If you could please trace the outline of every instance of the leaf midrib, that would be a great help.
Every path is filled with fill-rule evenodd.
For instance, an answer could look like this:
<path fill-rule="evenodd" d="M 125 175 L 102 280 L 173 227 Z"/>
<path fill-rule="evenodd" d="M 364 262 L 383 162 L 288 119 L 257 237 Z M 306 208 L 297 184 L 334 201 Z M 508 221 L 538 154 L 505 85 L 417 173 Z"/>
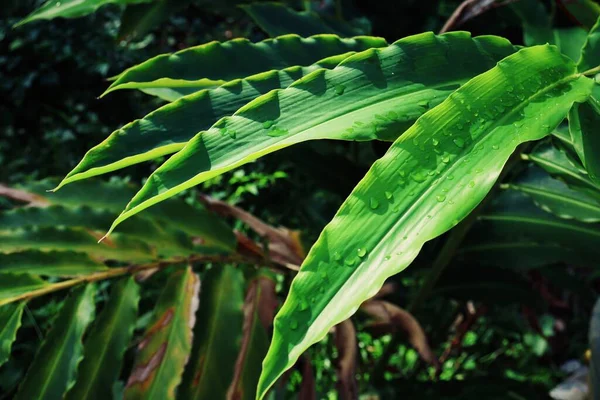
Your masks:
<path fill-rule="evenodd" d="M 600 204 L 595 203 L 591 199 L 587 202 L 577 198 L 571 196 L 565 195 L 561 195 L 556 192 L 536 187 L 529 185 L 512 184 L 508 186 L 528 194 L 537 194 L 544 197 L 549 198 L 584 208 L 595 212 L 600 213 Z"/>

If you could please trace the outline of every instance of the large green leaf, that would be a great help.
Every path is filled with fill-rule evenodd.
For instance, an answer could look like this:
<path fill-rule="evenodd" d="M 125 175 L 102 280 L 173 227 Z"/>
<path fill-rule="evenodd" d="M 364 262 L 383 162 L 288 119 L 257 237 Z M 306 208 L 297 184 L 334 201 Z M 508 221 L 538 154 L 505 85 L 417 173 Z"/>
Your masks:
<path fill-rule="evenodd" d="M 192 343 L 192 331 L 196 320 L 195 316 L 198 306 L 198 296 L 200 288 L 200 281 L 189 266 L 172 273 L 165 285 L 154 311 L 154 320 L 147 329 L 143 338 L 138 345 L 138 352 L 135 364 L 126 386 L 124 396 L 126 400 L 136 399 L 153 400 L 171 399 L 175 397 L 175 391 L 181 380 L 181 376 L 190 354 Z"/>
<path fill-rule="evenodd" d="M 20 400 L 42 399 L 53 400 L 63 399 L 64 395 L 75 383 L 77 368 L 83 356 L 83 350 L 82 337 L 88 326 L 94 317 L 95 311 L 94 297 L 95 289 L 93 285 L 88 285 L 84 287 L 74 290 L 69 298 L 64 303 L 50 330 L 46 336 L 35 357 L 33 362 L 20 386 L 15 399 Z"/>
<path fill-rule="evenodd" d="M 231 115 L 241 107 L 258 97 L 273 90 L 287 87 L 294 81 L 320 68 L 333 68 L 352 53 L 328 58 L 308 67 L 292 67 L 279 71 L 271 71 L 228 83 L 214 89 L 206 89 L 190 95 L 158 109 L 141 119 L 128 124 L 113 133 L 101 143 L 88 151 L 81 162 L 68 174 L 58 187 L 83 179 L 112 171 L 179 151 L 199 132 L 208 129 L 221 118 Z M 163 89 L 175 94 L 173 89 Z"/>
<path fill-rule="evenodd" d="M 45 252 L 37 250 L 26 250 L 24 251 L 7 254 L 0 253 L 0 274 L 10 273 L 19 274 L 35 274 L 49 276 L 63 277 L 85 275 L 106 270 L 107 268 L 102 262 L 92 259 L 88 254 L 69 251 L 61 252 Z"/>
<path fill-rule="evenodd" d="M 185 95 L 204 88 L 217 86 L 227 82 L 272 70 L 279 70 L 294 66 L 307 66 L 327 57 L 354 51 L 361 51 L 374 47 L 382 47 L 386 45 L 385 39 L 374 37 L 360 37 L 345 39 L 332 35 L 318 35 L 305 38 L 292 34 L 254 43 L 246 39 L 235 39 L 225 42 L 212 41 L 206 44 L 188 48 L 172 54 L 162 54 L 130 68 L 120 74 L 103 95 L 119 89 L 140 89 L 147 90 L 152 94 L 168 99 L 181 97 L 180 89 L 186 90 Z M 168 90 L 173 88 L 175 92 Z"/>
<path fill-rule="evenodd" d="M 17 331 L 21 325 L 21 318 L 25 305 L 24 301 L 20 303 L 7 305 L 0 307 L 0 366 L 8 360 L 10 356 L 12 345 L 16 338 Z"/>
<path fill-rule="evenodd" d="M 259 27 L 269 35 L 273 37 L 290 33 L 296 33 L 305 36 L 326 33 L 336 34 L 344 36 L 353 36 L 364 32 L 350 25 L 339 21 L 327 21 L 314 12 L 310 11 L 296 11 L 288 7 L 284 4 L 275 2 L 258 2 L 240 6 L 254 21 Z"/>
<path fill-rule="evenodd" d="M 537 168 L 531 168 L 521 177 L 517 180 L 506 185 L 510 189 L 517 190 L 529 196 L 543 209 L 563 218 L 574 218 L 581 221 L 588 222 L 596 222 L 600 221 L 600 202 L 592 197 L 587 195 L 583 192 L 570 189 L 566 184 L 550 177 L 543 170 Z"/>
<path fill-rule="evenodd" d="M 112 397 L 112 389 L 119 376 L 124 354 L 126 349 L 133 334 L 137 313 L 138 303 L 140 298 L 139 287 L 133 276 L 122 279 L 114 285 L 108 301 L 84 344 L 84 358 L 79 369 L 77 382 L 65 398 L 74 400 L 85 399 L 108 399 Z"/>
<path fill-rule="evenodd" d="M 27 274 L 13 274 L 7 273 L 0 275 L 0 306 L 12 302 L 17 297 L 35 290 L 41 289 L 48 285 L 46 281 L 35 275 Z"/>
<path fill-rule="evenodd" d="M 575 105 L 569 113 L 569 129 L 575 150 L 586 169 L 589 177 L 595 184 L 600 185 L 600 109 L 593 102 L 587 102 L 581 104 Z"/>
<path fill-rule="evenodd" d="M 81 17 L 92 13 L 102 6 L 108 4 L 115 4 L 124 5 L 129 4 L 150 2 L 154 0 L 49 0 L 40 7 L 14 26 L 19 26 L 36 20 L 45 19 L 52 19 L 57 17 L 72 18 Z"/>
<path fill-rule="evenodd" d="M 194 335 L 194 342 L 190 364 L 186 370 L 179 392 L 180 399 L 224 399 L 234 373 L 234 366 L 239 347 L 238 343 L 242 332 L 242 313 L 244 278 L 240 270 L 232 266 L 210 268 L 202 277 L 203 287 Z"/>
<path fill-rule="evenodd" d="M 439 36 L 427 33 L 405 38 L 384 49 L 371 49 L 348 58 L 332 70 L 318 70 L 299 80 L 286 89 L 273 91 L 254 100 L 230 117 L 223 118 L 207 131 L 199 133 L 179 152 L 157 169 L 115 222 L 112 228 L 134 214 L 175 194 L 250 161 L 296 143 L 317 139 L 364 140 L 382 139 L 387 140 L 396 138 L 430 107 L 437 105 L 462 83 L 493 66 L 500 59 L 513 52 L 515 48 L 504 39 L 488 36 L 473 38 L 466 32 L 455 32 Z M 464 60 L 457 65 L 451 60 Z"/>
<path fill-rule="evenodd" d="M 310 251 L 293 283 L 285 303 L 276 318 L 273 340 L 264 364 L 257 396 L 261 399 L 282 373 L 292 366 L 305 349 L 325 336 L 331 327 L 351 316 L 362 302 L 377 293 L 386 278 L 406 268 L 417 255 L 425 242 L 446 232 L 471 212 L 492 188 L 504 165 L 517 146 L 524 142 L 543 138 L 561 122 L 574 102 L 584 101 L 590 96 L 594 81 L 578 73 L 573 62 L 560 54 L 556 47 L 546 45 L 523 49 L 499 62 L 495 68 L 474 78 L 451 95 L 441 104 L 425 114 L 393 144 L 384 157 L 377 161 L 351 194 Z"/>

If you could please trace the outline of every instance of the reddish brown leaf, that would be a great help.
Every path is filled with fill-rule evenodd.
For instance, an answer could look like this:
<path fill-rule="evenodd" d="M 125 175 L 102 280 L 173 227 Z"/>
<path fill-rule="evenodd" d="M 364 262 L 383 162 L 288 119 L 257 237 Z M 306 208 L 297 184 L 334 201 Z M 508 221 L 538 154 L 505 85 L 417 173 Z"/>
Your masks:
<path fill-rule="evenodd" d="M 409 343 L 415 348 L 423 360 L 434 367 L 439 368 L 439 364 L 438 360 L 429 346 L 424 330 L 412 314 L 395 305 L 385 301 L 379 300 L 369 300 L 361 305 L 361 310 L 370 315 L 376 321 L 369 325 L 377 331 L 388 333 L 397 331 L 399 329 L 405 332 L 408 338 Z"/>
<path fill-rule="evenodd" d="M 0 196 L 6 197 L 10 199 L 27 203 L 31 206 L 40 207 L 44 207 L 50 205 L 50 201 L 44 197 L 37 194 L 32 193 L 25 191 L 17 189 L 11 188 L 0 183 Z"/>
<path fill-rule="evenodd" d="M 238 219 L 245 223 L 260 236 L 268 240 L 271 259 L 280 264 L 287 264 L 300 265 L 304 259 L 305 253 L 299 239 L 299 232 L 290 230 L 283 227 L 276 228 L 266 223 L 255 216 L 237 207 L 205 195 L 201 195 L 200 199 L 206 206 L 210 210 L 223 216 L 230 216 Z"/>
<path fill-rule="evenodd" d="M 340 399 L 349 400 L 358 398 L 358 390 L 355 376 L 358 351 L 355 327 L 349 318 L 336 326 L 335 331 L 335 343 L 339 354 L 336 367 L 338 378 L 337 386 Z"/>

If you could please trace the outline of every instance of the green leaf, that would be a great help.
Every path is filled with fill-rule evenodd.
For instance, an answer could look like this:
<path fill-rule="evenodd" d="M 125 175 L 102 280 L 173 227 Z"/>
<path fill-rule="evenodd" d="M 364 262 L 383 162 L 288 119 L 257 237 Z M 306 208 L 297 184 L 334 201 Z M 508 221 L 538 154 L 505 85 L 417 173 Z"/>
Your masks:
<path fill-rule="evenodd" d="M 235 80 L 215 89 L 206 89 L 190 95 L 158 109 L 141 119 L 128 124 L 113 133 L 101 143 L 88 151 L 81 162 L 71 171 L 59 185 L 57 189 L 69 183 L 109 172 L 179 151 L 199 132 L 208 129 L 221 118 L 230 115 L 252 100 L 275 89 L 288 87 L 293 81 L 321 68 L 333 68 L 342 60 L 352 55 L 348 54 L 331 57 L 308 67 L 292 67 L 279 71 L 270 71 L 240 80 Z"/>
<path fill-rule="evenodd" d="M 474 78 L 451 95 L 441 104 L 425 114 L 392 145 L 384 157 L 377 161 L 351 194 L 310 251 L 293 283 L 285 303 L 276 317 L 273 340 L 264 364 L 257 396 L 261 399 L 282 373 L 292 366 L 305 349 L 325 336 L 331 327 L 351 316 L 362 302 L 377 293 L 386 278 L 403 270 L 414 260 L 424 243 L 446 232 L 470 213 L 492 188 L 504 165 L 517 146 L 524 142 L 543 138 L 561 122 L 574 102 L 587 100 L 592 90 L 593 80 L 578 74 L 575 65 L 554 47 L 546 45 L 523 49 L 499 62 L 493 69 Z"/>
<path fill-rule="evenodd" d="M 267 352 L 269 344 L 269 338 L 267 334 L 270 330 L 273 320 L 275 310 L 278 304 L 275 290 L 276 283 L 272 276 L 265 273 L 261 273 L 250 282 L 244 303 L 244 319 L 242 340 L 235 366 L 234 376 L 227 392 L 227 399 L 244 399 L 253 400 L 256 394 L 256 390 L 260 375 L 262 361 Z"/>
<path fill-rule="evenodd" d="M 572 0 L 568 1 L 561 1 L 560 5 L 564 7 L 566 11 L 570 16 L 574 20 L 588 29 L 594 25 L 600 16 L 600 5 L 593 0 Z"/>
<path fill-rule="evenodd" d="M 519 191 L 531 197 L 535 203 L 543 209 L 556 215 L 563 218 L 574 218 L 581 221 L 588 222 L 596 222 L 600 221 L 600 202 L 594 198 L 587 195 L 583 192 L 570 189 L 566 184 L 550 177 L 542 170 L 538 168 L 529 168 L 527 172 L 515 182 L 506 185 L 507 188 Z"/>
<path fill-rule="evenodd" d="M 112 398 L 112 389 L 119 376 L 124 354 L 132 337 L 137 315 L 138 304 L 140 297 L 140 291 L 134 277 L 130 276 L 122 279 L 114 285 L 107 303 L 98 318 L 84 344 L 84 358 L 79 368 L 78 379 L 75 385 L 68 393 L 66 398 L 76 400 L 107 399 Z"/>
<path fill-rule="evenodd" d="M 14 301 L 15 297 L 40 289 L 48 285 L 48 283 L 39 277 L 34 275 L 26 274 L 12 274 L 8 273 L 0 275 L 0 306 Z"/>
<path fill-rule="evenodd" d="M 200 288 L 200 281 L 189 266 L 172 273 L 165 285 L 154 311 L 154 319 L 138 346 L 138 352 L 134 366 L 126 386 L 124 396 L 125 400 L 137 399 L 152 400 L 170 399 L 175 398 L 175 391 L 181 380 L 181 376 L 190 354 L 192 343 L 192 330 L 196 321 L 195 316 L 198 306 L 198 296 Z"/>
<path fill-rule="evenodd" d="M 140 89 L 151 90 L 151 93 L 169 99 L 174 95 L 169 93 L 168 89 L 187 89 L 191 93 L 200 89 L 218 86 L 227 82 L 274 70 L 279 70 L 294 66 L 307 66 L 325 58 L 354 51 L 361 51 L 374 47 L 382 47 L 386 45 L 385 39 L 374 37 L 360 37 L 345 39 L 332 35 L 319 35 L 303 38 L 295 34 L 291 34 L 271 39 L 253 43 L 246 39 L 235 39 L 225 42 L 214 42 L 188 48 L 172 54 L 162 54 L 130 68 L 121 73 L 102 96 L 119 89 Z M 181 97 L 176 91 L 175 96 Z M 236 63 L 235 60 L 244 60 Z"/>
<path fill-rule="evenodd" d="M 587 102 L 580 104 L 575 104 L 569 114 L 569 129 L 574 147 L 580 159 L 587 171 L 589 179 L 596 184 L 600 186 L 600 109 L 595 107 L 592 102 Z"/>
<path fill-rule="evenodd" d="M 12 345 L 16 338 L 17 331 L 21 325 L 21 319 L 25 305 L 25 301 L 20 303 L 7 305 L 0 307 L 0 366 L 4 364 L 9 359 Z"/>
<path fill-rule="evenodd" d="M 475 75 L 492 67 L 500 59 L 514 51 L 514 47 L 504 39 L 489 36 L 473 38 L 466 32 L 455 32 L 439 36 L 427 33 L 405 38 L 384 49 L 373 49 L 351 56 L 332 70 L 318 70 L 299 80 L 286 89 L 273 91 L 254 100 L 239 110 L 231 117 L 221 119 L 210 129 L 195 136 L 184 148 L 156 170 L 111 228 L 144 209 L 184 190 L 262 156 L 294 144 L 309 140 L 324 139 L 357 140 L 394 139 L 430 107 L 437 105 L 457 87 Z M 457 59 L 464 61 L 457 65 L 450 62 Z"/>
<path fill-rule="evenodd" d="M 552 30 L 552 37 L 548 38 L 547 43 L 556 45 L 561 51 L 564 54 L 577 63 L 580 59 L 582 49 L 588 37 L 586 30 L 579 27 L 575 27 L 573 28 L 558 28 Z"/>
<path fill-rule="evenodd" d="M 92 13 L 102 6 L 109 4 L 115 4 L 122 5 L 138 3 L 150 2 L 154 0 L 49 0 L 36 10 L 15 25 L 15 27 L 37 20 L 44 19 L 52 19 L 57 17 L 72 18 L 81 17 Z"/>
<path fill-rule="evenodd" d="M 600 64 L 600 16 L 590 31 L 588 35 L 587 40 L 582 50 L 580 59 L 578 65 L 579 70 L 583 72 L 596 67 Z M 600 11 L 600 6 L 598 6 L 598 7 Z"/>
<path fill-rule="evenodd" d="M 159 23 L 169 19 L 171 15 L 187 6 L 193 0 L 154 0 L 149 2 L 145 1 L 132 2 L 125 10 L 121 18 L 121 23 L 118 36 L 119 40 L 127 40 L 145 33 L 159 24 Z M 149 3 L 147 4 L 135 4 L 137 3 Z"/>
<path fill-rule="evenodd" d="M 82 338 L 87 327 L 94 318 L 95 310 L 94 298 L 95 290 L 93 284 L 74 290 L 64 303 L 50 330 L 38 350 L 33 362 L 20 386 L 15 400 L 46 399 L 50 400 L 63 398 L 64 394 L 74 385 L 77 373 L 77 368 L 83 356 L 83 349 Z"/>
<path fill-rule="evenodd" d="M 296 33 L 302 36 L 308 36 L 316 34 L 329 33 L 344 36 L 352 36 L 364 33 L 349 25 L 342 22 L 328 23 L 316 13 L 311 11 L 302 11 L 298 12 L 281 3 L 273 2 L 259 2 L 240 6 L 252 19 L 257 25 L 271 37 L 292 33 Z"/>
<path fill-rule="evenodd" d="M 93 259 L 87 254 L 69 251 L 61 252 L 44 252 L 36 250 L 27 250 L 19 252 L 6 254 L 0 253 L 0 274 L 10 273 L 19 274 L 35 274 L 47 276 L 60 277 L 77 276 L 86 275 L 106 270 L 108 268 L 102 263 Z"/>
<path fill-rule="evenodd" d="M 227 389 L 233 376 L 235 362 L 239 346 L 238 342 L 242 332 L 242 312 L 244 279 L 241 271 L 233 266 L 228 265 L 222 267 L 216 266 L 206 272 L 202 277 L 203 287 L 194 335 L 194 342 L 190 364 L 187 368 L 177 398 L 186 399 L 226 399 Z"/>

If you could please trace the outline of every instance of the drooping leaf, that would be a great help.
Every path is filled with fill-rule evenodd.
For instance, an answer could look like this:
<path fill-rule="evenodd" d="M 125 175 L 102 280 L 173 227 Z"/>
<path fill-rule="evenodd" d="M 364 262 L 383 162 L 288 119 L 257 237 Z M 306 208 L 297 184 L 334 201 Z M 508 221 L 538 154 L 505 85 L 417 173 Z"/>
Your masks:
<path fill-rule="evenodd" d="M 43 288 L 49 284 L 46 281 L 35 275 L 27 274 L 13 274 L 8 273 L 0 275 L 0 306 L 10 303 L 16 300 L 16 298 L 24 294 Z"/>
<path fill-rule="evenodd" d="M 600 15 L 597 16 L 598 19 L 595 24 L 591 29 L 588 35 L 587 40 L 581 52 L 581 59 L 579 60 L 578 67 L 579 71 L 584 72 L 597 66 L 600 64 Z M 599 4 L 598 9 L 599 14 L 600 14 L 600 6 Z"/>
<path fill-rule="evenodd" d="M 358 347 L 357 343 L 356 330 L 351 320 L 347 319 L 339 324 L 335 327 L 335 345 L 338 350 L 338 356 L 336 368 L 338 378 L 337 387 L 340 399 L 353 399 L 358 398 L 358 386 L 356 380 L 356 366 L 358 358 Z"/>
<path fill-rule="evenodd" d="M 464 32 L 454 32 L 439 36 L 428 33 L 405 38 L 384 49 L 372 49 L 352 56 L 332 70 L 318 70 L 299 80 L 286 89 L 271 92 L 256 99 L 239 110 L 231 117 L 223 118 L 207 131 L 199 133 L 181 150 L 155 171 L 114 224 L 112 228 L 134 214 L 175 194 L 250 161 L 280 149 L 303 141 L 320 139 L 363 140 L 383 139 L 388 140 L 395 138 L 429 108 L 437 104 L 462 83 L 493 66 L 498 60 L 514 51 L 513 45 L 503 39 L 488 36 L 475 38 Z M 466 60 L 458 65 L 450 63 L 454 59 Z"/>
<path fill-rule="evenodd" d="M 578 23 L 587 29 L 591 28 L 600 16 L 600 5 L 593 0 L 560 0 L 558 3 L 566 12 L 574 22 Z"/>
<path fill-rule="evenodd" d="M 600 154 L 600 110 L 592 101 L 580 104 L 575 104 L 569 114 L 569 129 L 575 149 L 588 174 L 589 179 L 596 184 L 600 186 L 600 157 L 597 155 Z"/>
<path fill-rule="evenodd" d="M 45 252 L 37 250 L 25 250 L 20 252 L 6 254 L 0 253 L 0 274 L 10 273 L 17 274 L 34 274 L 46 276 L 64 277 L 85 275 L 106 270 L 108 268 L 102 263 L 93 259 L 88 255 L 84 253 L 78 253 L 70 251 L 60 252 Z"/>
<path fill-rule="evenodd" d="M 5 305 L 0 307 L 0 366 L 8 360 L 10 356 L 12 345 L 16 338 L 17 331 L 21 325 L 21 319 L 25 305 L 25 302 L 20 302 L 22 303 Z"/>
<path fill-rule="evenodd" d="M 122 279 L 114 285 L 108 301 L 84 343 L 84 358 L 79 368 L 77 381 L 74 387 L 68 392 L 66 399 L 70 400 L 89 399 L 107 399 L 112 397 L 112 389 L 119 376 L 124 354 L 133 334 L 137 313 L 138 303 L 140 298 L 139 287 L 133 276 Z"/>
<path fill-rule="evenodd" d="M 192 2 L 192 0 L 155 0 L 151 1 L 139 1 L 128 4 L 121 18 L 121 22 L 118 35 L 119 39 L 126 40 L 143 34 L 169 18 L 176 12 L 184 8 Z"/>
<path fill-rule="evenodd" d="M 75 181 L 102 174 L 179 151 L 199 132 L 209 128 L 221 118 L 230 115 L 252 100 L 272 90 L 287 87 L 295 80 L 321 68 L 332 68 L 352 54 L 348 54 L 331 57 L 308 67 L 292 67 L 279 71 L 271 71 L 228 83 L 218 88 L 202 90 L 158 109 L 139 120 L 133 122 L 114 132 L 100 144 L 89 150 L 82 160 L 65 178 L 56 189 Z M 160 93 L 179 96 L 179 89 L 166 88 L 157 89 Z"/>
<path fill-rule="evenodd" d="M 273 70 L 281 70 L 289 67 L 308 66 L 325 58 L 350 52 L 386 46 L 385 40 L 377 37 L 360 37 L 345 39 L 332 35 L 318 35 L 304 38 L 295 34 L 291 34 L 255 43 L 245 39 L 235 39 L 225 42 L 214 42 L 188 48 L 172 54 L 162 54 L 130 68 L 119 74 L 103 95 L 119 89 L 142 89 L 160 97 L 169 99 L 182 97 L 177 91 L 182 88 L 189 91 L 183 93 L 188 94 L 206 88 L 214 87 L 232 81 Z M 235 90 L 237 85 L 232 85 L 230 90 Z M 170 93 L 168 89 L 174 89 L 176 93 Z M 261 84 L 260 79 L 255 79 L 256 83 Z M 241 59 L 244 62 L 234 62 Z"/>
<path fill-rule="evenodd" d="M 271 37 L 292 33 L 296 33 L 302 36 L 307 36 L 326 33 L 344 36 L 353 36 L 365 33 L 350 25 L 339 22 L 331 24 L 314 12 L 310 11 L 296 11 L 292 9 L 284 4 L 275 2 L 256 2 L 249 4 L 240 6 L 252 19 L 257 25 Z"/>
<path fill-rule="evenodd" d="M 374 328 L 380 332 L 396 332 L 400 330 L 406 334 L 408 342 L 415 348 L 422 359 L 429 364 L 438 367 L 438 361 L 429 344 L 424 330 L 416 318 L 409 312 L 389 302 L 381 300 L 369 300 L 362 304 L 360 309 L 372 317 L 375 321 L 367 325 L 372 329 Z"/>
<path fill-rule="evenodd" d="M 138 352 L 135 363 L 124 392 L 124 399 L 128 400 L 135 399 L 156 400 L 174 398 L 176 389 L 180 382 L 183 371 L 189 357 L 192 345 L 192 331 L 196 321 L 196 313 L 199 303 L 198 298 L 200 287 L 200 280 L 189 267 L 172 273 L 165 285 L 154 311 L 154 320 L 146 331 L 144 336 L 137 346 Z"/>
<path fill-rule="evenodd" d="M 49 0 L 36 10 L 15 25 L 16 27 L 36 20 L 45 19 L 52 19 L 57 17 L 72 18 L 81 17 L 92 13 L 102 6 L 109 4 L 115 4 L 122 5 L 149 2 L 154 0 Z"/>
<path fill-rule="evenodd" d="M 255 399 L 256 389 L 258 383 L 262 361 L 267 352 L 269 341 L 268 335 L 278 303 L 275 291 L 276 283 L 272 276 L 262 272 L 250 282 L 244 302 L 244 318 L 242 330 L 243 334 L 239 351 L 235 365 L 234 374 L 227 392 L 226 399 L 237 400 L 247 399 L 251 400 Z"/>
<path fill-rule="evenodd" d="M 15 396 L 16 400 L 44 399 L 53 400 L 63 399 L 65 393 L 74 385 L 77 374 L 77 368 L 83 357 L 83 349 L 82 338 L 90 322 L 94 319 L 95 309 L 94 299 L 95 289 L 93 285 L 89 284 L 84 287 L 75 289 L 64 303 L 51 328 L 47 334 Z"/>
<path fill-rule="evenodd" d="M 243 290 L 244 280 L 241 271 L 232 266 L 218 266 L 207 271 L 203 276 L 203 289 L 200 301 L 201 306 L 197 316 L 198 322 L 194 331 L 194 342 L 190 364 L 186 369 L 182 384 L 178 392 L 178 397 L 182 399 L 224 399 L 233 376 L 235 363 L 238 352 L 238 341 L 242 332 L 242 320 Z"/>
<path fill-rule="evenodd" d="M 566 184 L 550 177 L 542 170 L 536 167 L 531 167 L 517 180 L 506 185 L 507 188 L 520 191 L 533 199 L 535 203 L 543 209 L 563 218 L 574 218 L 581 221 L 588 222 L 600 222 L 600 201 L 592 197 L 587 195 L 583 192 L 570 189 Z"/>
<path fill-rule="evenodd" d="M 499 62 L 493 69 L 474 78 L 451 95 L 441 104 L 425 114 L 393 144 L 384 157 L 378 160 L 344 203 L 311 250 L 292 284 L 287 300 L 276 317 L 274 335 L 269 352 L 265 360 L 258 392 L 261 399 L 281 374 L 290 367 L 306 348 L 322 338 L 330 327 L 352 315 L 361 302 L 377 293 L 386 278 L 406 268 L 417 255 L 425 242 L 446 232 L 471 212 L 490 190 L 512 152 L 520 143 L 543 138 L 561 122 L 574 102 L 585 101 L 591 94 L 594 81 L 576 72 L 576 65 L 552 46 L 546 45 L 523 49 Z M 316 299 L 305 311 L 300 308 L 301 299 Z M 360 226 L 360 234 L 350 228 Z"/>

